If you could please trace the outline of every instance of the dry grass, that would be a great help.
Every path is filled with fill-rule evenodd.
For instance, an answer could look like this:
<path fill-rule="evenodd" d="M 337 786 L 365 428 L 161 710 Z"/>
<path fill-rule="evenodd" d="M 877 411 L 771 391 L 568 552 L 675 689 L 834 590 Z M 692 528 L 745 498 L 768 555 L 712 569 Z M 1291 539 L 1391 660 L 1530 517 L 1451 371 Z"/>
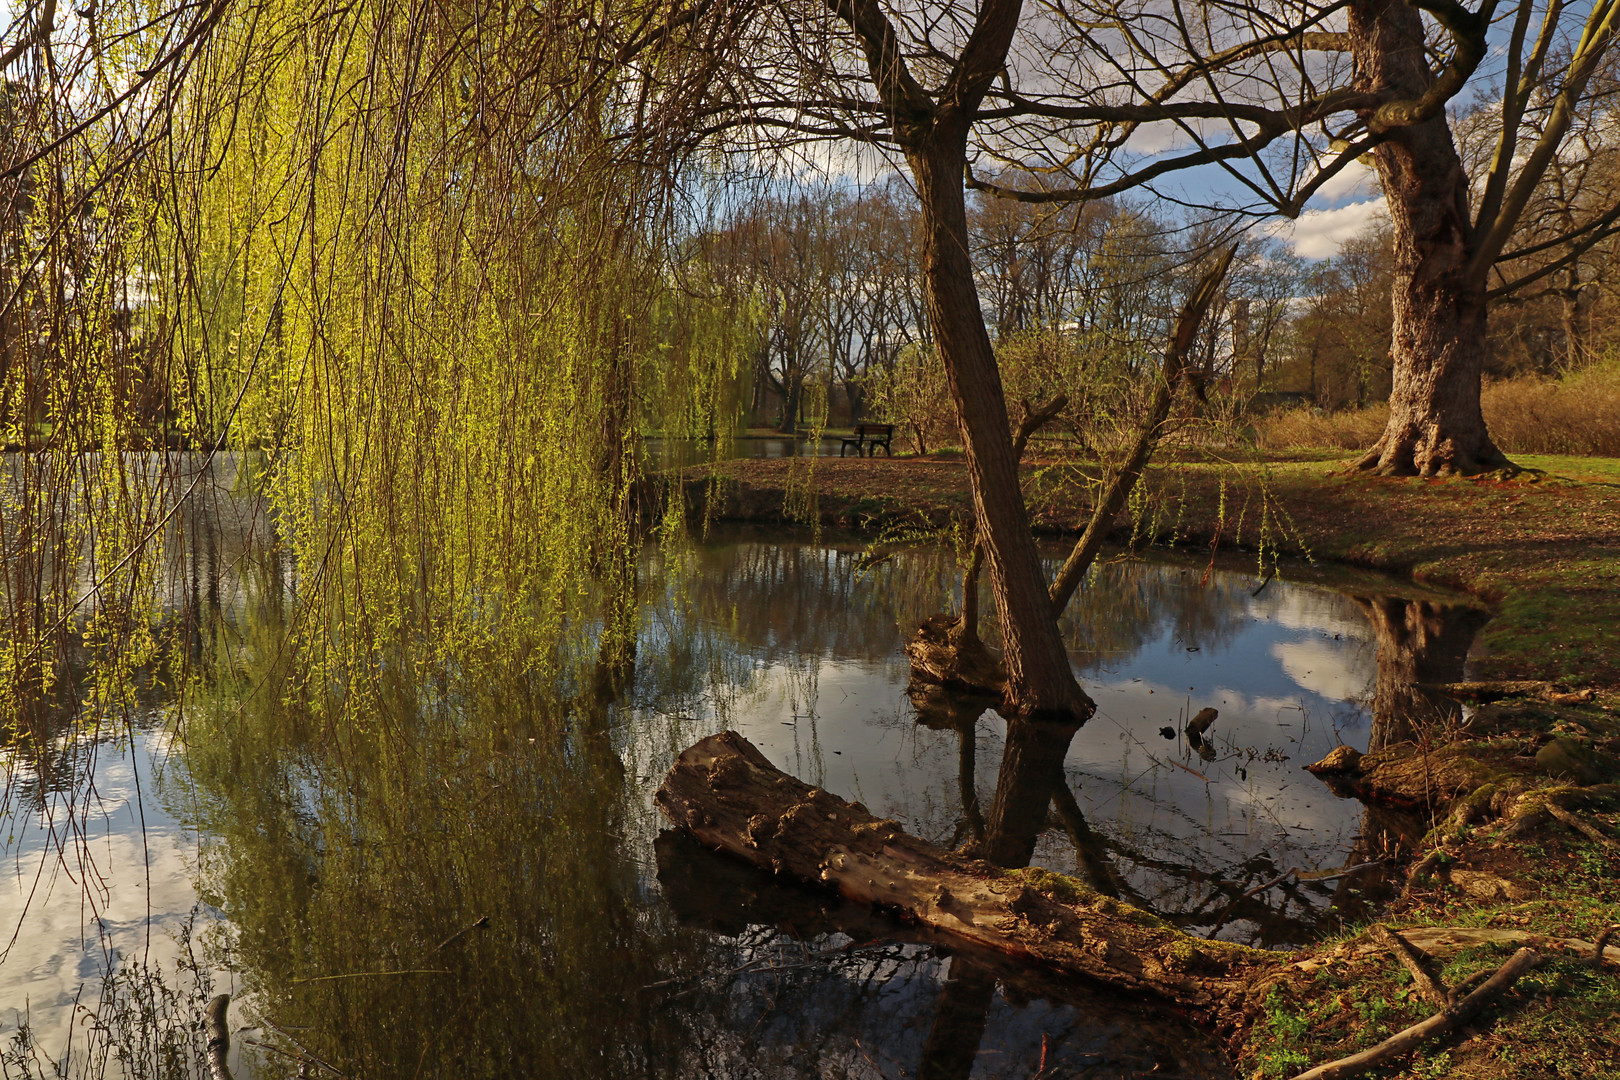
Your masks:
<path fill-rule="evenodd" d="M 1562 381 L 1523 378 L 1498 382 L 1485 386 L 1482 402 L 1489 431 L 1505 452 L 1620 456 L 1620 362 L 1611 362 L 1585 370 Z"/>
<path fill-rule="evenodd" d="M 1256 419 L 1255 424 L 1260 445 L 1266 449 L 1304 449 L 1308 448 L 1360 450 L 1372 445 L 1383 431 L 1388 417 L 1388 405 L 1380 404 L 1369 408 L 1321 414 L 1310 408 L 1297 408 L 1270 413 Z"/>
<path fill-rule="evenodd" d="M 1489 430 L 1499 446 L 1507 453 L 1537 453 L 1594 456 L 1620 456 L 1620 362 L 1608 362 L 1562 380 L 1523 377 L 1486 384 L 1481 402 Z M 1383 431 L 1388 415 L 1387 405 L 1320 415 L 1304 408 L 1273 413 L 1255 420 L 1260 445 L 1267 449 L 1319 448 L 1352 451 L 1370 447 Z"/>

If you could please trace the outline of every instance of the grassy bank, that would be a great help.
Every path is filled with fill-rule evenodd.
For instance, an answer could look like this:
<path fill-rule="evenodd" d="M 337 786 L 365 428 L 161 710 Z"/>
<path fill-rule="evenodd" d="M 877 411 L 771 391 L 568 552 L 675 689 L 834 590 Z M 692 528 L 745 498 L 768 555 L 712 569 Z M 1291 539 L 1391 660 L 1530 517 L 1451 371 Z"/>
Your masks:
<path fill-rule="evenodd" d="M 1620 462 L 1609 459 L 1518 455 L 1535 472 L 1510 479 L 1398 481 L 1348 472 L 1344 461 L 1303 454 L 1230 463 L 1175 462 L 1154 467 L 1144 497 L 1115 537 L 1122 542 L 1160 542 L 1190 549 L 1313 558 L 1403 574 L 1426 584 L 1464 590 L 1487 602 L 1497 614 L 1475 640 L 1474 665 L 1481 680 L 1543 680 L 1595 691 L 1590 700 L 1532 694 L 1480 706 L 1465 729 L 1424 733 L 1397 752 L 1426 765 L 1432 754 L 1469 762 L 1470 786 L 1447 796 L 1419 791 L 1432 827 L 1408 859 L 1406 892 L 1379 916 L 1392 928 L 1468 927 L 1496 938 L 1436 956 L 1432 966 L 1445 987 L 1466 991 L 1526 943 L 1539 951 L 1544 961 L 1483 1015 L 1453 1035 L 1364 1075 L 1456 1080 L 1620 1078 L 1620 964 L 1592 965 L 1591 943 L 1620 918 L 1620 574 Z M 691 502 L 716 517 L 862 528 L 876 539 L 918 537 L 970 516 L 965 466 L 958 455 L 906 459 L 738 461 L 688 475 Z M 1370 1046 L 1436 1011 L 1395 956 L 1364 926 L 1302 952 L 1312 968 L 1269 985 L 1231 1047 L 1242 1077 L 1279 1080 Z M 1035 527 L 1046 533 L 1073 533 L 1088 515 L 1098 469 L 1087 463 L 1048 459 L 1024 470 Z M 1574 746 L 1591 772 L 1573 775 L 1543 750 Z M 1299 567 L 1284 560 L 1277 567 L 1284 578 Z"/>

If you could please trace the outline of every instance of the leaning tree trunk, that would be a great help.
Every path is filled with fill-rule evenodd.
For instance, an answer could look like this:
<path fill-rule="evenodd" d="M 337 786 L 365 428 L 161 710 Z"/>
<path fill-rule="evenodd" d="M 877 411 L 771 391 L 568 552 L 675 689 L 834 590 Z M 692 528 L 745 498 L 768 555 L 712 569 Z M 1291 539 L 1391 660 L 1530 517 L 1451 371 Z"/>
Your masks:
<path fill-rule="evenodd" d="M 962 434 L 979 539 L 984 550 L 1004 644 L 1007 707 L 1013 714 L 1031 718 L 1048 716 L 1085 721 L 1096 707 L 1076 681 L 1048 598 L 1047 587 L 1020 487 L 1003 387 L 979 303 L 969 253 L 963 177 L 968 120 L 962 117 L 936 120 L 932 139 L 909 155 L 922 211 L 928 316 L 946 371 Z"/>
<path fill-rule="evenodd" d="M 1468 475 L 1512 465 L 1488 436 L 1479 398 L 1486 350 L 1485 278 L 1468 270 L 1474 251 L 1467 179 L 1444 112 L 1431 119 L 1394 131 L 1373 155 L 1388 205 L 1394 233 L 1392 384 L 1389 421 L 1379 442 L 1359 461 L 1360 467 L 1388 475 Z M 1351 5 L 1349 19 L 1356 67 L 1366 90 L 1392 90 L 1409 99 L 1418 99 L 1433 80 L 1423 51 L 1424 31 L 1418 11 L 1402 0 L 1359 0 Z"/>

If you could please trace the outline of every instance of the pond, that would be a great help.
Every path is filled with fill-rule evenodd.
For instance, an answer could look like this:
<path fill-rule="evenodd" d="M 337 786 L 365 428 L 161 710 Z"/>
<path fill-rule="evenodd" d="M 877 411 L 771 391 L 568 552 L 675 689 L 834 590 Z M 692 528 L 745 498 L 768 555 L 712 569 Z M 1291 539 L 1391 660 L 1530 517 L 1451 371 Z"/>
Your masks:
<path fill-rule="evenodd" d="M 992 709 L 909 694 L 903 639 L 923 616 L 955 605 L 956 555 L 928 546 L 871 554 L 857 540 L 734 529 L 643 560 L 644 606 L 635 677 L 614 701 L 515 681 L 446 688 L 405 662 L 373 684 L 384 733 L 348 731 L 296 676 L 264 691 L 295 618 L 297 582 L 274 557 L 264 518 L 232 496 L 227 462 L 212 498 L 184 519 L 168 585 L 176 611 L 216 610 L 244 662 L 220 666 L 183 702 L 154 686 L 122 724 L 8 745 L 0 1009 L 3 1075 L 181 1075 L 198 1070 L 200 1007 L 212 992 L 231 992 L 237 1075 L 903 1076 L 1226 1075 L 1219 1051 L 1192 1028 L 1131 1002 L 950 956 L 932 942 L 811 892 L 779 885 L 666 832 L 651 797 L 676 752 L 717 729 L 739 730 L 780 767 L 946 846 L 973 839 L 994 796 L 1007 728 Z M 1096 568 L 1063 622 L 1074 665 L 1099 710 L 1066 748 L 1060 783 L 1035 840 L 1034 863 L 1093 878 L 1191 931 L 1281 949 L 1311 940 L 1380 900 L 1382 862 L 1425 825 L 1335 798 L 1301 768 L 1343 742 L 1363 750 L 1452 708 L 1412 685 L 1459 677 L 1480 612 L 1388 581 L 1288 569 L 1275 581 L 1208 559 L 1112 559 Z M 1220 714 L 1198 747 L 1182 728 L 1206 706 Z"/>

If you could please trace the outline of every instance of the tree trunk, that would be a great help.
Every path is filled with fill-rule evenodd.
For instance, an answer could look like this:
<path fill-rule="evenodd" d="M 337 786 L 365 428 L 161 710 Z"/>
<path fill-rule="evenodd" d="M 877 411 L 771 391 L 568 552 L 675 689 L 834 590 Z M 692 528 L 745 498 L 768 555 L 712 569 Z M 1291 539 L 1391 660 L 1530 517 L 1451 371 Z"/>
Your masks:
<path fill-rule="evenodd" d="M 797 421 L 802 393 L 802 375 L 796 367 L 787 372 L 783 380 L 783 399 L 778 432 L 791 435 L 797 432 Z"/>
<path fill-rule="evenodd" d="M 1468 475 L 1512 465 L 1489 438 L 1479 403 L 1486 347 L 1485 276 L 1467 272 L 1473 252 L 1468 181 L 1443 111 L 1432 119 L 1394 131 L 1373 153 L 1394 230 L 1392 381 L 1389 421 L 1380 441 L 1358 462 L 1361 468 L 1387 475 Z M 1350 7 L 1349 23 L 1358 75 L 1367 90 L 1394 90 L 1410 100 L 1420 97 L 1433 78 L 1423 52 L 1424 32 L 1418 10 L 1401 0 L 1356 0 Z"/>
<path fill-rule="evenodd" d="M 1278 965 L 1278 955 L 1186 935 L 1150 914 L 1103 895 L 1072 879 L 1040 870 L 1010 872 L 935 847 L 902 832 L 894 822 L 877 819 L 866 810 L 780 772 L 742 736 L 727 731 L 703 740 L 682 752 L 654 798 L 668 819 L 706 845 L 803 882 L 827 887 L 857 903 L 878 907 L 974 948 L 1004 955 L 1062 976 L 1076 976 L 1215 1016 L 1242 1000 L 1250 974 Z"/>
<path fill-rule="evenodd" d="M 983 544 L 1004 644 L 1007 708 L 1017 716 L 1085 722 L 1096 707 L 1076 682 L 1047 594 L 1047 587 L 1021 492 L 1002 383 L 977 296 L 969 253 L 963 180 L 967 123 L 963 120 L 949 125 L 954 131 L 938 131 L 946 122 L 937 122 L 934 137 L 909 155 L 922 211 L 928 316 L 945 368 L 959 420 L 969 474 L 979 542 Z"/>

